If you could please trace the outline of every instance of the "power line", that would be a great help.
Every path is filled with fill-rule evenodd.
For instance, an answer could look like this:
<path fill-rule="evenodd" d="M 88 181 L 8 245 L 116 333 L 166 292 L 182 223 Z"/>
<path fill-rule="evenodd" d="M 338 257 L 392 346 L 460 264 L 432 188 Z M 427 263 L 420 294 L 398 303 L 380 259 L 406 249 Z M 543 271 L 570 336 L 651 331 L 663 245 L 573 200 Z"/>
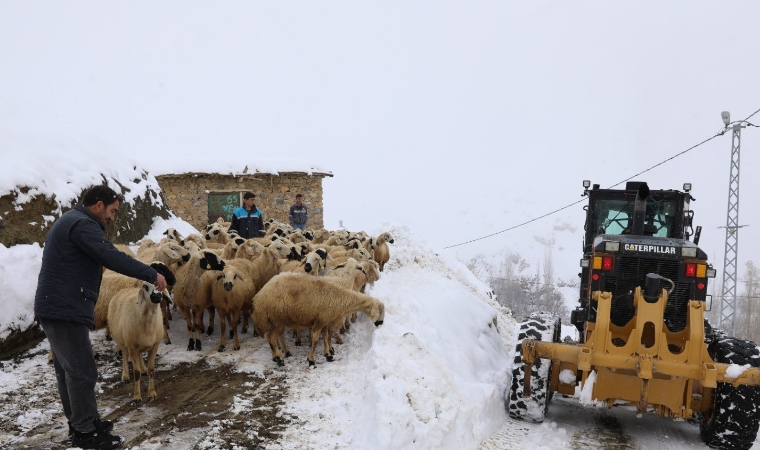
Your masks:
<path fill-rule="evenodd" d="M 442 248 L 447 249 L 464 245 L 488 238 L 523 226 L 554 214 L 582 202 L 585 202 L 585 198 L 572 203 L 540 216 L 500 231 L 467 241 Z M 697 144 L 666 159 L 636 174 L 608 187 L 610 189 L 630 180 L 672 160 L 710 141 L 726 133 L 731 124 L 729 124 L 721 131 Z M 746 121 L 758 113 L 760 108 L 743 120 L 732 123 L 737 123 L 741 122 L 754 127 L 759 127 Z"/>
<path fill-rule="evenodd" d="M 482 278 L 487 278 L 493 280 L 500 280 L 513 282 L 518 283 L 522 283 L 524 282 L 532 286 L 549 286 L 557 288 L 571 288 L 578 289 L 579 286 L 577 284 L 573 285 L 561 285 L 548 283 L 544 283 L 534 282 L 529 279 L 524 280 L 520 279 L 513 279 L 501 277 L 487 276 L 482 276 Z"/>

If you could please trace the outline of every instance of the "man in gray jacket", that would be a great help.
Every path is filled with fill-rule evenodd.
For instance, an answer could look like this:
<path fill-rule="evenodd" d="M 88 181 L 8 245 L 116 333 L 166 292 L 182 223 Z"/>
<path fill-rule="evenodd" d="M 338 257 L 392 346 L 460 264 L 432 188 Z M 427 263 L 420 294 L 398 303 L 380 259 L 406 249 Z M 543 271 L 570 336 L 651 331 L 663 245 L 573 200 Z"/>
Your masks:
<path fill-rule="evenodd" d="M 62 215 L 49 231 L 44 247 L 34 306 L 35 315 L 47 337 L 53 357 L 58 389 L 65 414 L 69 421 L 69 434 L 73 446 L 88 449 L 112 449 L 122 445 L 125 439 L 110 433 L 113 427 L 112 422 L 100 420 L 95 397 L 97 371 L 88 331 L 94 329 L 94 309 L 98 296 L 104 267 L 127 276 L 154 283 L 157 290 L 165 290 L 166 279 L 154 269 L 119 251 L 104 235 L 105 225 L 114 219 L 122 198 L 108 186 L 94 186 L 85 193 L 82 203 Z"/>
<path fill-rule="evenodd" d="M 308 219 L 308 212 L 307 208 L 303 203 L 303 195 L 299 193 L 296 196 L 296 200 L 294 204 L 290 206 L 289 215 L 288 213 L 290 223 L 292 227 L 305 231 L 305 227 Z"/>

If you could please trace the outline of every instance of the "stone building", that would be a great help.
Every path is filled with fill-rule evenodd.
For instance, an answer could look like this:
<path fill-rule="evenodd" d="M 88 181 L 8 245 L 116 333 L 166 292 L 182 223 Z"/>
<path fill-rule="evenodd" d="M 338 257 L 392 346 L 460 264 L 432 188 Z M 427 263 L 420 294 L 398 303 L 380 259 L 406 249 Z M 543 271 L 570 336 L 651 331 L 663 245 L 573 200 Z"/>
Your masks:
<path fill-rule="evenodd" d="M 233 210 L 242 204 L 242 193 L 250 191 L 256 194 L 256 206 L 261 210 L 265 220 L 271 218 L 288 223 L 287 215 L 297 193 L 304 194 L 304 204 L 309 208 L 309 220 L 307 226 L 315 228 L 323 227 L 323 195 L 322 180 L 326 177 L 332 177 L 332 173 L 312 172 L 281 172 L 274 174 L 258 172 L 250 174 L 187 173 L 179 174 L 166 174 L 156 176 L 167 205 L 176 215 L 200 230 L 211 222 L 216 221 L 218 217 L 223 217 L 225 221 L 229 221 Z"/>

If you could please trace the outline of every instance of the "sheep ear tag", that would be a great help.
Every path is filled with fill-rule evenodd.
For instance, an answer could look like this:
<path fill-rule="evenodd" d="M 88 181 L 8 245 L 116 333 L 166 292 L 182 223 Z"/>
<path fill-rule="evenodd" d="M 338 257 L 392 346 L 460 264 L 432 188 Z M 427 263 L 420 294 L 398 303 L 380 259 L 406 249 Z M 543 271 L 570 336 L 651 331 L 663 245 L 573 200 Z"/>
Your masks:
<path fill-rule="evenodd" d="M 207 267 L 206 265 L 207 270 L 210 270 L 211 269 L 211 265 L 207 263 Z"/>

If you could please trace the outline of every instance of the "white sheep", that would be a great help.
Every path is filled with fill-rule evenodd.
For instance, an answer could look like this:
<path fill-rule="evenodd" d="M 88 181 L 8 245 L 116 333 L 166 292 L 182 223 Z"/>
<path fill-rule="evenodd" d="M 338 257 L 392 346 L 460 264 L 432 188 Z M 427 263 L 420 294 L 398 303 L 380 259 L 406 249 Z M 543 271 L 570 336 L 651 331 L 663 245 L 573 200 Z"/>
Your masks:
<path fill-rule="evenodd" d="M 105 335 L 107 340 L 111 340 L 111 335 L 108 325 L 107 319 L 109 304 L 114 295 L 123 289 L 127 288 L 131 288 L 139 286 L 140 280 L 123 275 L 112 271 L 108 271 L 103 275 L 98 298 L 94 308 L 94 330 L 98 330 L 106 328 Z M 175 283 L 175 278 L 168 264 L 157 261 L 148 264 L 155 269 L 167 279 L 167 283 L 172 287 Z M 166 344 L 170 343 L 168 331 L 165 336 Z M 168 316 L 165 322 L 168 329 Z"/>
<path fill-rule="evenodd" d="M 206 249 L 206 241 L 201 235 L 196 233 L 192 233 L 185 237 L 184 242 L 185 240 L 184 246 L 189 250 L 193 250 L 188 247 L 189 242 L 192 242 L 196 244 L 198 248 L 202 249 Z"/>
<path fill-rule="evenodd" d="M 250 276 L 257 291 L 276 275 L 281 272 L 281 267 L 289 261 L 294 260 L 293 248 L 288 246 L 285 242 L 278 240 L 269 244 L 258 258 L 254 259 L 251 268 Z M 252 307 L 252 295 L 243 303 L 242 314 L 243 318 L 242 333 L 247 333 L 248 321 Z M 229 325 L 235 328 L 237 327 L 237 320 Z M 257 331 L 254 328 L 254 337 Z"/>
<path fill-rule="evenodd" d="M 212 243 L 221 244 L 223 245 L 229 242 L 237 234 L 232 234 L 227 232 L 218 222 L 206 226 L 202 235 L 206 241 L 207 245 Z"/>
<path fill-rule="evenodd" d="M 392 236 L 389 232 L 385 232 L 378 236 L 376 240 L 376 247 L 374 251 L 373 259 L 379 264 L 379 268 L 380 272 L 382 272 L 386 263 L 389 261 L 390 254 L 388 243 L 393 244 L 394 240 Z"/>
<path fill-rule="evenodd" d="M 208 270 L 218 271 L 223 269 L 225 265 L 224 261 L 216 254 L 206 249 L 192 255 L 189 261 L 178 269 L 176 273 L 177 282 L 173 290 L 175 303 L 182 313 L 186 321 L 189 338 L 188 350 L 201 350 L 200 328 L 196 328 L 196 316 L 201 316 L 204 310 L 194 310 L 192 306 L 196 303 L 195 296 L 210 296 L 210 290 L 206 283 L 202 283 L 203 274 Z M 203 317 L 199 317 L 201 323 Z"/>
<path fill-rule="evenodd" d="M 323 228 L 319 228 L 321 229 L 314 230 L 312 234 L 312 238 L 311 240 L 313 244 L 318 244 L 323 243 L 330 237 L 330 233 L 327 229 Z"/>
<path fill-rule="evenodd" d="M 255 270 L 254 263 L 246 259 L 233 259 L 225 261 L 225 267 L 212 285 L 212 297 L 213 305 L 219 313 L 221 327 L 221 339 L 217 350 L 222 353 L 226 346 L 226 332 L 227 324 L 230 324 L 230 333 L 233 340 L 233 350 L 240 350 L 240 345 L 237 330 L 237 321 L 242 309 L 250 309 L 251 300 L 256 292 L 256 286 L 250 274 Z"/>
<path fill-rule="evenodd" d="M 262 244 L 255 239 L 248 239 L 242 244 L 238 248 L 233 258 L 240 258 L 245 259 L 252 260 L 262 254 L 265 247 L 266 246 Z M 270 243 L 271 241 L 267 242 Z"/>
<path fill-rule="evenodd" d="M 135 378 L 133 401 L 138 402 L 142 401 L 140 382 L 142 373 L 148 373 L 149 378 L 148 397 L 154 399 L 157 395 L 154 384 L 155 374 L 155 358 L 164 330 L 159 305 L 162 298 L 162 293 L 154 291 L 153 285 L 148 282 L 141 282 L 139 287 L 123 289 L 112 298 L 108 310 L 108 320 L 113 337 L 118 349 L 122 351 L 123 364 L 122 381 L 130 381 L 128 362 L 131 361 Z M 147 368 L 142 356 L 143 351 L 148 351 L 148 357 Z"/>
<path fill-rule="evenodd" d="M 318 277 L 291 273 L 284 273 L 275 277 L 259 290 L 253 299 L 253 310 L 252 319 L 259 332 L 267 338 L 272 352 L 273 360 L 279 365 L 284 365 L 282 350 L 288 352 L 286 348 L 280 348 L 285 328 L 310 328 L 310 341 L 311 345 L 308 361 L 309 366 L 315 366 L 314 357 L 315 348 L 320 336 L 326 328 L 337 325 L 346 316 L 359 311 L 365 312 L 378 327 L 384 321 L 384 304 L 375 298 L 344 288 Z M 328 337 L 325 341 L 324 357 L 330 362 L 333 358 Z"/>
<path fill-rule="evenodd" d="M 240 246 L 246 242 L 246 239 L 239 237 L 237 237 L 230 240 L 225 246 L 222 251 L 220 255 L 224 259 L 231 259 L 235 257 Z"/>
<path fill-rule="evenodd" d="M 128 246 L 123 244 L 115 244 L 114 246 L 119 250 L 124 253 L 134 258 L 136 257 L 136 255 L 134 251 Z"/>
<path fill-rule="evenodd" d="M 169 228 L 163 232 L 164 235 L 180 244 L 180 245 L 184 245 L 184 240 L 183 236 L 175 229 L 173 228 Z"/>
<path fill-rule="evenodd" d="M 292 257 L 293 249 L 281 242 L 276 241 L 267 246 L 261 256 L 252 261 L 248 275 L 256 288 L 262 286 L 270 279 L 279 272 L 280 260 Z M 213 332 L 214 309 L 216 300 L 213 293 L 213 287 L 218 274 L 205 273 L 201 277 L 196 287 L 196 291 L 190 299 L 190 309 L 194 322 L 193 330 L 203 330 L 202 312 L 207 309 L 210 311 L 210 323 L 206 334 L 210 336 Z M 243 300 L 239 310 L 245 311 L 242 332 L 246 334 L 248 326 L 248 318 L 250 314 L 252 294 Z M 228 323 L 233 338 L 237 331 L 237 315 Z M 221 327 L 226 328 L 225 322 L 227 318 L 220 315 Z M 197 350 L 200 344 L 198 339 L 195 344 Z M 231 262 L 225 261 L 225 265 Z"/>
<path fill-rule="evenodd" d="M 174 268 L 184 262 L 187 262 L 190 258 L 190 252 L 183 246 L 173 240 L 168 240 L 155 246 L 140 248 L 137 254 L 137 259 L 145 263 L 153 261 L 161 262 L 170 267 Z"/>

